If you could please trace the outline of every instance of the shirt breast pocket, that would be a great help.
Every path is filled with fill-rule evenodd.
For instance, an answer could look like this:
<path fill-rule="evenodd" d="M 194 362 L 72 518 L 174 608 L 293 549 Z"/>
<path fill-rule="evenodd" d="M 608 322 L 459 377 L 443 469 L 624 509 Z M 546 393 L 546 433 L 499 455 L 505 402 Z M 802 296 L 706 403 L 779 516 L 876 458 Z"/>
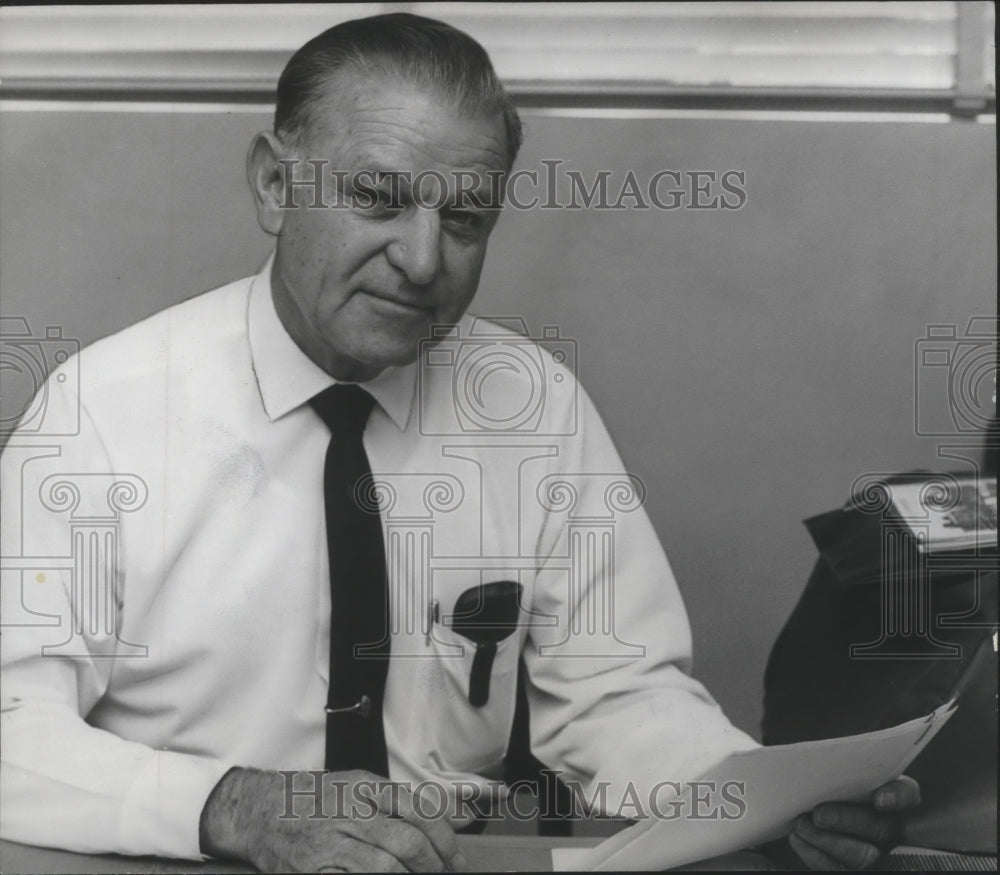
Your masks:
<path fill-rule="evenodd" d="M 425 724 L 425 753 L 438 769 L 444 772 L 469 772 L 489 777 L 499 777 L 510 735 L 516 698 L 518 660 L 522 638 L 514 629 L 503 639 L 494 643 L 477 643 L 450 627 L 438 624 L 434 627 L 430 644 L 434 656 L 424 668 L 431 673 L 426 685 L 436 692 L 437 704 L 432 697 L 425 712 L 429 718 Z"/>

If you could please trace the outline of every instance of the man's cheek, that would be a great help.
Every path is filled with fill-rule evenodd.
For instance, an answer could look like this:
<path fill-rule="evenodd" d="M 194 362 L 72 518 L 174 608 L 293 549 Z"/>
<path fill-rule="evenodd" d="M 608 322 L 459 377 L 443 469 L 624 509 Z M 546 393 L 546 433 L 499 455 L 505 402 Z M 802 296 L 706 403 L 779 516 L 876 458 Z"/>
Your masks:
<path fill-rule="evenodd" d="M 465 272 L 460 282 L 450 287 L 442 297 L 445 303 L 440 309 L 446 313 L 446 321 L 456 321 L 466 310 L 474 299 L 478 288 L 479 273 L 477 269 L 474 273 Z"/>

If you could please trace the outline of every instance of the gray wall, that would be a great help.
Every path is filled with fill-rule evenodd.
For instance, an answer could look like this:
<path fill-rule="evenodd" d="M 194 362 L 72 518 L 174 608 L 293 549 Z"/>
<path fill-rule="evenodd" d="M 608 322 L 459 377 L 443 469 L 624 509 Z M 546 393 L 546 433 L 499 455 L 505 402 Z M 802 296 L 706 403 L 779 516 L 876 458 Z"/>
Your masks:
<path fill-rule="evenodd" d="M 995 315 L 995 130 L 993 125 L 680 119 L 576 119 L 527 114 L 528 141 L 519 165 L 536 169 L 540 159 L 561 159 L 588 178 L 611 169 L 613 191 L 630 168 L 643 180 L 659 169 L 744 171 L 748 201 L 741 210 L 535 210 L 505 215 L 496 231 L 475 310 L 485 315 L 521 314 L 534 332 L 552 324 L 578 343 L 579 375 L 601 409 L 630 469 L 647 482 L 649 511 L 669 553 L 693 619 L 697 671 L 739 726 L 757 732 L 765 656 L 808 575 L 815 554 L 800 520 L 841 504 L 854 478 L 865 472 L 917 467 L 944 468 L 934 440 L 914 434 L 915 343 L 932 323 L 956 323 L 960 335 L 971 315 Z M 268 121 L 265 113 L 7 112 L 0 119 L 3 212 L 0 221 L 0 288 L 4 316 L 26 316 L 37 334 L 52 324 L 86 344 L 182 298 L 254 271 L 270 247 L 256 227 L 241 168 L 249 135 Z M 944 413 L 948 400 L 941 389 L 919 400 Z M 4 391 L 5 415 L 25 400 L 8 384 Z"/>

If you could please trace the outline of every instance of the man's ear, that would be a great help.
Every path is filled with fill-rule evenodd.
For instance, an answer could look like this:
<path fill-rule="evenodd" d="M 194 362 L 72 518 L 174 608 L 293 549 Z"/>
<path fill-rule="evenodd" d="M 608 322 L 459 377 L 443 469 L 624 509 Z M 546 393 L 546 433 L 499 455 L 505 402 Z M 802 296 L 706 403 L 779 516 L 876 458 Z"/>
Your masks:
<path fill-rule="evenodd" d="M 287 165 L 283 166 L 279 161 L 286 153 L 280 141 L 272 132 L 260 132 L 253 137 L 247 156 L 247 177 L 256 206 L 259 226 L 268 234 L 277 236 L 281 230 L 286 209 L 285 204 L 285 174 Z"/>

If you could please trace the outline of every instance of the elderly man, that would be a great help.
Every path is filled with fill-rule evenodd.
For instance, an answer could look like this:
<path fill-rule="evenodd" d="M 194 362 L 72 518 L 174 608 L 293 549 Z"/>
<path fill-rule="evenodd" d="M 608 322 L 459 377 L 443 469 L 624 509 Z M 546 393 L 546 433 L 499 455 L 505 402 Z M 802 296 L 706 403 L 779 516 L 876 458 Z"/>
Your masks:
<path fill-rule="evenodd" d="M 4 584 L 3 837 L 78 851 L 241 858 L 265 870 L 462 868 L 453 831 L 485 806 L 510 738 L 519 657 L 525 659 L 533 752 L 614 812 L 628 788 L 641 796 L 661 781 L 690 781 L 734 750 L 753 746 L 689 674 L 689 625 L 669 566 L 601 420 L 563 362 L 516 334 L 464 315 L 475 294 L 503 185 L 521 143 L 520 122 L 480 45 L 445 24 L 400 14 L 349 22 L 321 34 L 294 54 L 279 82 L 274 132 L 255 136 L 247 160 L 260 226 L 277 239 L 274 255 L 257 275 L 196 297 L 90 347 L 49 379 L 45 416 L 79 418 L 77 433 L 54 444 L 17 433 L 4 455 L 4 552 L 41 557 L 83 557 Z M 790 841 L 808 864 L 860 866 L 874 860 L 891 827 L 887 812 L 914 804 L 916 788 L 903 780 L 880 790 L 871 807 L 831 804 L 802 819 Z M 416 785 L 441 787 L 448 816 L 427 816 L 412 792 Z"/>

